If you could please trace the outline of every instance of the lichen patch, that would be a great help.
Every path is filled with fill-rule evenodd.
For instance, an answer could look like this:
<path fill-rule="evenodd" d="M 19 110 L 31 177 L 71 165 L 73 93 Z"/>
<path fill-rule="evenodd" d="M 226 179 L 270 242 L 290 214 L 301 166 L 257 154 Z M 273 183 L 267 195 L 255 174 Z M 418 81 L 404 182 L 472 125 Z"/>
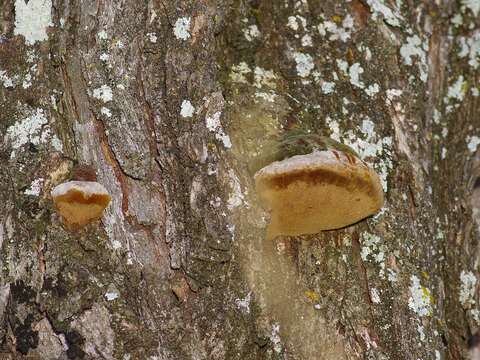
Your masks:
<path fill-rule="evenodd" d="M 190 38 L 191 36 L 190 32 L 191 18 L 189 17 L 181 17 L 176 20 L 173 31 L 176 38 L 182 40 L 186 40 Z"/>
<path fill-rule="evenodd" d="M 421 316 L 432 316 L 432 299 L 430 290 L 426 286 L 421 285 L 420 281 L 418 277 L 413 274 L 410 279 L 411 283 L 409 290 L 410 292 L 410 296 L 408 302 L 409 308 L 417 314 Z"/>
<path fill-rule="evenodd" d="M 32 0 L 28 1 L 22 0 L 15 0 L 15 23 L 14 34 L 23 36 L 27 45 L 32 45 L 39 41 L 48 40 L 47 27 L 52 25 L 51 18 L 52 4 L 51 0 Z"/>

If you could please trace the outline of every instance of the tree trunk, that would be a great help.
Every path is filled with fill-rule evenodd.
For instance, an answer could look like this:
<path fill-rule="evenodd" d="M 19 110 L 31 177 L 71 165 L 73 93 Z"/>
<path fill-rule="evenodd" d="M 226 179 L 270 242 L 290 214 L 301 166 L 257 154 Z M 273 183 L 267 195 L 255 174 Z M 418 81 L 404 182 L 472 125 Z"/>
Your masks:
<path fill-rule="evenodd" d="M 0 167 L 0 243 L 1 247 L 0 332 L 2 359 L 460 359 L 469 358 L 468 341 L 480 325 L 478 286 L 480 215 L 480 87 L 480 2 L 473 0 L 442 0 L 415 2 L 411 0 L 284 0 L 212 0 L 190 1 L 156 0 L 0 0 L 0 128 L 3 138 Z M 271 138 L 291 127 L 301 127 L 348 144 L 380 174 L 387 202 L 379 214 L 346 228 L 312 235 L 264 240 L 269 214 L 258 201 L 252 176 Z M 113 199 L 101 219 L 75 231 L 67 230 L 53 206 L 50 191 L 84 164 L 92 168 Z"/>

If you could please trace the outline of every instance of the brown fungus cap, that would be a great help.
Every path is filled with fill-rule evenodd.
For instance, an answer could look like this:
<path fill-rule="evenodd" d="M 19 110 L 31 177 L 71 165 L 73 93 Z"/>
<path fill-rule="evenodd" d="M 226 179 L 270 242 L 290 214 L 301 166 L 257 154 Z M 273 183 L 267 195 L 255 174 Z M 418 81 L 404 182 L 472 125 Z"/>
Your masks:
<path fill-rule="evenodd" d="M 108 205 L 111 198 L 104 186 L 95 181 L 69 181 L 56 186 L 51 192 L 55 207 L 67 227 L 72 230 L 77 229 L 100 217 L 103 211 Z"/>
<path fill-rule="evenodd" d="M 318 233 L 319 231 L 336 229 L 344 227 L 354 223 L 377 212 L 383 205 L 384 199 L 379 177 L 374 171 L 358 158 L 351 154 L 334 150 L 316 151 L 307 155 L 299 155 L 280 161 L 275 162 L 259 170 L 254 176 L 257 191 L 261 199 L 271 214 L 271 219 L 267 231 L 267 239 L 272 239 L 279 235 L 293 236 Z"/>

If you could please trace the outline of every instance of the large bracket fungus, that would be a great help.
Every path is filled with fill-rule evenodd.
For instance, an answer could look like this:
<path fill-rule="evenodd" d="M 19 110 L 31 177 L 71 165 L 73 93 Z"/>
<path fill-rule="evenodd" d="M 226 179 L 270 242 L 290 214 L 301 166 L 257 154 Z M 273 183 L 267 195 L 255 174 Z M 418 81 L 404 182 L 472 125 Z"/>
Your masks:
<path fill-rule="evenodd" d="M 110 195 L 103 185 L 97 182 L 91 181 L 69 181 L 56 186 L 51 193 L 54 203 L 55 208 L 59 213 L 66 227 L 72 230 L 77 229 L 100 217 L 103 211 L 108 205 L 110 201 Z"/>
<path fill-rule="evenodd" d="M 382 207 L 384 200 L 383 193 L 379 177 L 370 167 L 351 152 L 339 151 L 332 149 L 319 151 L 315 150 L 309 154 L 292 156 L 283 160 L 274 162 L 258 171 L 254 177 L 257 191 L 261 199 L 270 212 L 271 218 L 267 231 L 267 239 L 272 239 L 279 235 L 294 236 L 305 234 L 313 234 L 323 230 L 329 230 L 341 228 L 357 222 L 375 213 Z"/>

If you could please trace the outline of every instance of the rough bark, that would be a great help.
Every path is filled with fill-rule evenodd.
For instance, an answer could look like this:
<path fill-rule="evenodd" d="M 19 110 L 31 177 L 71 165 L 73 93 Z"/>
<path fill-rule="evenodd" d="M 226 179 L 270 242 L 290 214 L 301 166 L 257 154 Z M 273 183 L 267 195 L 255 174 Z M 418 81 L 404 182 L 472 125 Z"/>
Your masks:
<path fill-rule="evenodd" d="M 0 338 L 4 358 L 84 359 L 468 359 L 467 341 L 480 325 L 478 288 L 480 213 L 480 119 L 479 115 L 480 3 L 474 0 L 401 1 L 373 0 L 329 1 L 212 0 L 190 1 L 146 0 L 0 0 L 0 130 L 3 140 L 0 149 L 0 243 L 1 247 Z M 381 214 L 344 229 L 266 242 L 264 238 L 268 214 L 258 202 L 251 177 L 271 136 L 296 125 L 349 144 L 381 174 L 387 199 Z M 66 230 L 52 207 L 50 190 L 70 177 L 77 164 L 90 165 L 113 198 L 102 219 L 76 232 Z"/>

